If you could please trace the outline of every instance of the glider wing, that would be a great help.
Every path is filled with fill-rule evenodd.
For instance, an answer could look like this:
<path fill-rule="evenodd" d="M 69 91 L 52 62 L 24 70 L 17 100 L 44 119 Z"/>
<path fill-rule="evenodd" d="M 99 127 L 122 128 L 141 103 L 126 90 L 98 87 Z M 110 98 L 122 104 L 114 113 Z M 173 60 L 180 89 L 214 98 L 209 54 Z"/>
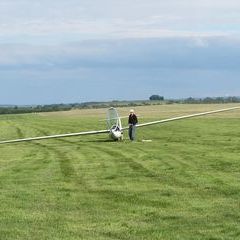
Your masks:
<path fill-rule="evenodd" d="M 136 125 L 136 127 L 143 127 L 157 124 L 161 124 L 174 121 L 185 119 L 197 117 L 207 115 L 219 113 L 233 110 L 240 109 L 240 107 L 233 107 L 231 108 L 221 109 L 219 110 L 211 111 L 200 113 L 199 113 L 188 115 L 177 117 L 167 119 L 159 120 L 151 122 L 144 123 Z M 124 130 L 128 129 L 128 127 L 126 127 L 122 130 Z"/>
<path fill-rule="evenodd" d="M 31 141 L 36 140 L 40 140 L 51 139 L 58 138 L 69 137 L 76 136 L 89 135 L 93 135 L 105 133 L 109 133 L 111 131 L 107 130 L 101 130 L 97 131 L 91 131 L 75 133 L 63 134 L 47 136 L 37 137 L 21 139 L 9 140 L 5 141 L 1 141 L 0 144 L 14 143 L 23 142 Z"/>

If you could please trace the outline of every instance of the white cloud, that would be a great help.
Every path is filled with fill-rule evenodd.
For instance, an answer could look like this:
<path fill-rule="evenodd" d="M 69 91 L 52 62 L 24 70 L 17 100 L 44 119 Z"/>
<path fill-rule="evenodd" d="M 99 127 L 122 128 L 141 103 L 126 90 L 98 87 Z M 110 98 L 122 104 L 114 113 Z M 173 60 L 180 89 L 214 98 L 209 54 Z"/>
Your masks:
<path fill-rule="evenodd" d="M 25 42 L 48 42 L 75 41 L 85 39 L 118 38 L 129 38 L 176 37 L 194 36 L 200 38 L 203 36 L 224 36 L 233 34 L 238 35 L 239 31 L 240 18 L 239 14 L 240 10 L 240 2 L 235 0 L 204 0 L 200 1 L 192 0 L 173 0 L 165 1 L 151 0 L 147 1 L 143 0 L 133 0 L 129 1 L 125 0 L 104 0 L 100 1 L 96 0 L 91 1 L 83 0 L 82 1 L 72 0 L 67 1 L 61 0 L 54 0 L 50 1 L 44 0 L 39 1 L 21 0 L 2 0 L 0 4 L 0 32 L 1 42 Z"/>
<path fill-rule="evenodd" d="M 233 34 L 232 32 L 220 31 L 209 31 L 187 30 L 181 29 L 183 30 L 165 28 L 163 23 L 158 25 L 155 21 L 149 20 L 127 21 L 123 19 L 115 19 L 110 22 L 105 20 L 79 21 L 52 21 L 48 23 L 35 21 L 10 24 L 4 24 L 0 25 L 0 35 L 2 39 L 1 42 L 4 42 L 4 39 L 11 39 L 16 42 L 21 39 L 27 43 L 36 43 L 40 44 L 42 40 L 45 43 L 49 42 L 60 43 L 62 42 L 92 39 L 116 39 L 139 38 L 171 38 L 188 37 L 193 38 L 229 36 Z M 238 36 L 238 33 L 234 34 Z"/>
<path fill-rule="evenodd" d="M 39 0 L 0 0 L 0 70 L 3 81 L 1 88 L 0 101 L 18 103 L 69 102 L 78 100 L 81 95 L 87 101 L 94 97 L 100 100 L 117 96 L 109 96 L 105 90 L 109 88 L 121 88 L 122 98 L 128 98 L 132 95 L 124 90 L 127 84 L 132 84 L 129 88 L 139 85 L 134 98 L 142 98 L 147 97 L 154 91 L 163 91 L 169 96 L 184 96 L 209 94 L 210 89 L 215 95 L 228 93 L 234 96 L 234 91 L 239 88 L 239 77 L 240 13 L 240 0 L 234 0 L 133 0 Z M 49 85 L 40 84 L 44 81 Z"/>
<path fill-rule="evenodd" d="M 199 38 L 193 38 L 194 46 L 202 48 L 205 48 L 209 46 L 209 41 L 208 43 L 207 39 L 201 38 L 197 37 Z"/>

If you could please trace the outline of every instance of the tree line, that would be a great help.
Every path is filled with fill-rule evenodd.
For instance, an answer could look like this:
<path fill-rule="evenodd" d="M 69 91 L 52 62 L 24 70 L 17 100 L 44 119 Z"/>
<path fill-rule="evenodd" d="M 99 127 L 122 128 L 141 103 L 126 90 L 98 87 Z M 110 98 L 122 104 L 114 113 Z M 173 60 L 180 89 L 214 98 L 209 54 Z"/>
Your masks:
<path fill-rule="evenodd" d="M 233 103 L 240 103 L 240 97 L 236 97 L 234 96 L 232 97 L 213 97 L 199 98 L 195 98 L 191 97 L 184 99 L 168 100 L 169 102 L 174 103 L 191 104 L 216 104 Z"/>
<path fill-rule="evenodd" d="M 49 112 L 62 111 L 66 111 L 74 109 L 83 109 L 98 108 L 121 107 L 129 107 L 149 105 L 172 104 L 207 104 L 236 103 L 240 103 L 240 97 L 217 97 L 195 98 L 191 97 L 184 99 L 166 99 L 162 96 L 157 95 L 153 95 L 147 100 L 125 101 L 118 101 L 116 100 L 108 102 L 88 102 L 82 103 L 60 104 L 41 105 L 31 106 L 0 106 L 0 114 L 17 114 L 30 113 Z"/>

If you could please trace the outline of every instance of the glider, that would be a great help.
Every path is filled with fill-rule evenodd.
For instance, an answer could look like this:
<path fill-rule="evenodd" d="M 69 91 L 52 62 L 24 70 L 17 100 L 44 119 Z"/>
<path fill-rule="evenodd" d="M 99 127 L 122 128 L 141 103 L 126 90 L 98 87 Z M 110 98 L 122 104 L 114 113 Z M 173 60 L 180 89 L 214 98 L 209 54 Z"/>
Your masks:
<path fill-rule="evenodd" d="M 122 140 L 123 138 L 123 132 L 129 128 L 127 127 L 122 127 L 121 118 L 115 108 L 110 108 L 107 112 L 107 129 L 106 130 L 90 131 L 74 133 L 63 134 L 47 136 L 36 137 L 28 138 L 16 139 L 12 140 L 0 141 L 0 144 L 6 144 L 31 141 L 40 140 L 59 138 L 70 137 L 78 136 L 91 135 L 102 134 L 106 134 L 108 133 L 110 138 L 113 140 Z M 205 112 L 188 115 L 177 117 L 149 122 L 136 125 L 137 128 L 142 127 L 149 126 L 157 124 L 161 124 L 174 121 L 191 118 L 207 115 L 213 114 L 240 109 L 240 105 L 239 107 L 235 107 Z"/>

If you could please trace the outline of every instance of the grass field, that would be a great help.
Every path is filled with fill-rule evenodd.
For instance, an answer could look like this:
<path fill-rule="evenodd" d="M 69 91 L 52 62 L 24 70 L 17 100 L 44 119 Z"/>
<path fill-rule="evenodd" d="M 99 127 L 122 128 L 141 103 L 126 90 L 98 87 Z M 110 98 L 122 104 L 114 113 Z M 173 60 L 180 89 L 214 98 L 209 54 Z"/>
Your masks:
<path fill-rule="evenodd" d="M 131 143 L 127 139 L 123 142 L 112 142 L 107 140 L 107 136 L 90 136 L 40 141 L 0 146 L 0 240 L 24 240 L 93 239 L 145 239 L 182 239 L 186 240 L 193 239 L 240 239 L 240 110 L 144 128 L 138 130 L 138 141 Z M 105 123 L 98 120 L 105 117 L 105 109 L 55 113 L 0 116 L 0 140 L 73 132 L 105 129 Z M 141 116 L 141 122 L 234 106 L 230 105 L 165 105 L 135 108 Z M 122 115 L 127 115 L 128 109 L 119 109 Z M 142 142 L 141 139 L 152 139 L 152 142 Z"/>

